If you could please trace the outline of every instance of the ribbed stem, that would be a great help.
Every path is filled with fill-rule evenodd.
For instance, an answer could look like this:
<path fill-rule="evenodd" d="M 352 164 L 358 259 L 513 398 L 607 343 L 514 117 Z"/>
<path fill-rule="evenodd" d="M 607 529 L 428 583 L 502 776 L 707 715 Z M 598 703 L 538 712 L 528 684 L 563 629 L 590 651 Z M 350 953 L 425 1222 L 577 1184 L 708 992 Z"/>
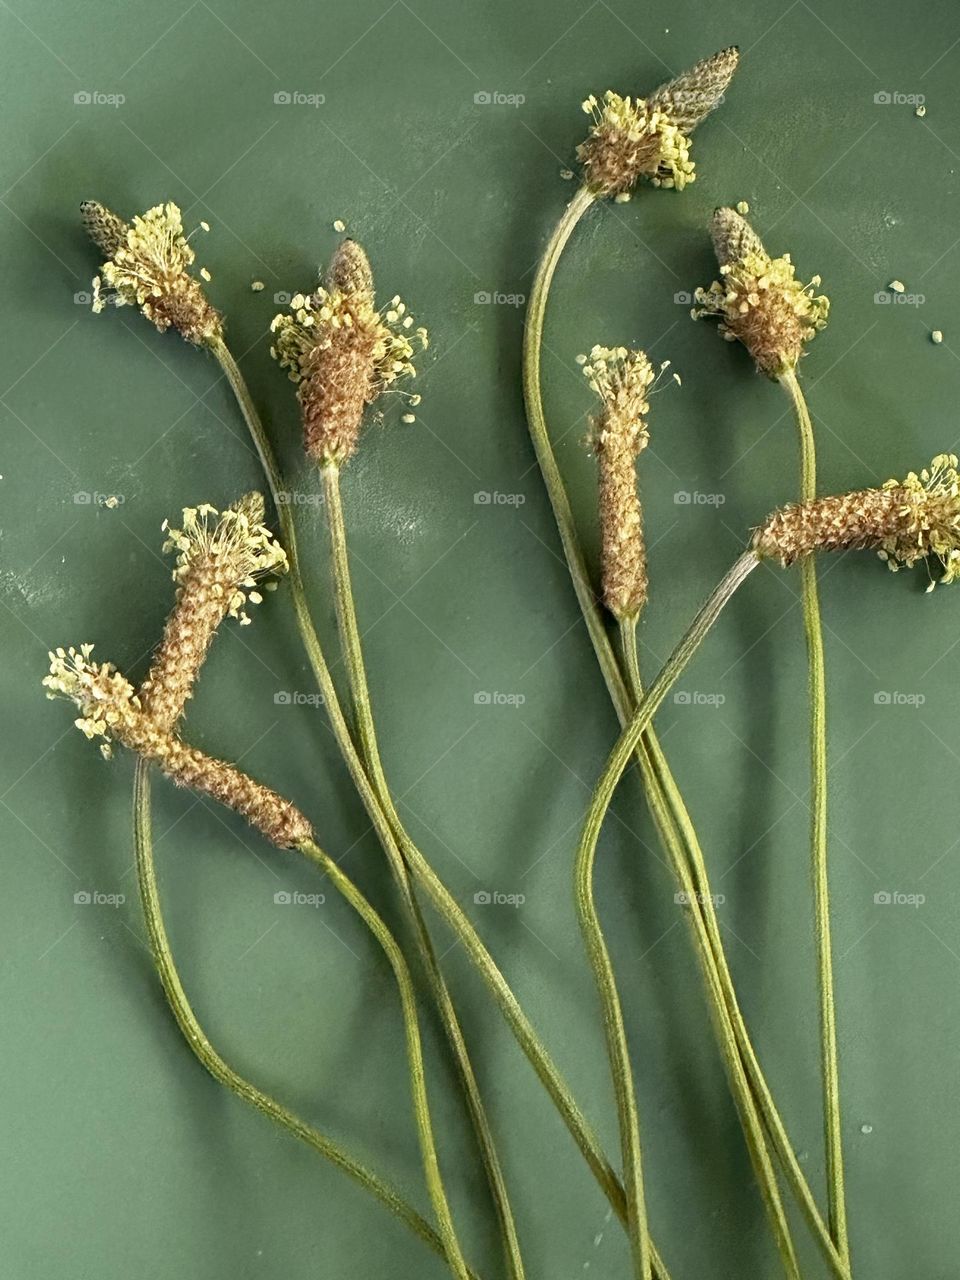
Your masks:
<path fill-rule="evenodd" d="M 309 611 L 299 567 L 294 526 L 288 506 L 278 499 L 283 487 L 274 456 L 241 372 L 222 340 L 211 347 L 232 387 L 259 455 L 278 514 L 283 543 L 290 563 L 289 581 L 299 630 L 338 744 L 354 784 L 383 848 L 399 843 L 402 855 L 416 879 L 463 946 L 495 999 L 520 1046 L 544 1086 L 619 1219 L 627 1221 L 623 1189 L 598 1140 L 494 960 L 464 912 L 404 830 L 393 831 L 367 775 L 353 741 Z M 657 1272 L 666 1280 L 665 1270 Z"/>
<path fill-rule="evenodd" d="M 374 1197 L 440 1256 L 445 1256 L 444 1242 L 431 1225 L 386 1182 L 355 1159 L 337 1143 L 304 1121 L 232 1069 L 210 1043 L 190 1004 L 181 982 L 167 936 L 157 882 L 152 843 L 149 767 L 142 759 L 137 761 L 134 789 L 134 831 L 139 892 L 151 950 L 167 1001 L 177 1023 L 192 1052 L 213 1078 L 323 1156 Z"/>
<path fill-rule="evenodd" d="M 304 840 L 298 847 L 303 854 L 320 867 L 377 939 L 394 973 L 400 997 L 406 1037 L 414 1111 L 428 1191 L 434 1208 L 445 1252 L 452 1274 L 466 1280 L 469 1273 L 457 1236 L 438 1161 L 426 1085 L 425 1072 L 413 981 L 401 951 L 392 933 L 366 898 L 332 858 L 311 840 Z"/>
<path fill-rule="evenodd" d="M 420 956 L 455 1060 L 497 1213 L 508 1271 L 513 1280 L 523 1280 L 524 1270 L 515 1222 L 498 1153 L 451 995 L 439 967 L 430 935 L 415 893 L 408 867 L 393 841 L 387 847 L 388 861 L 412 923 Z M 339 467 L 332 465 L 322 468 L 327 518 L 334 574 L 336 609 L 364 765 L 394 833 L 402 828 L 383 769 L 373 717 L 352 588 L 346 533 L 339 484 Z"/>
<path fill-rule="evenodd" d="M 827 832 L 826 696 L 824 652 L 815 556 L 804 556 L 800 563 L 803 613 L 808 655 L 809 679 L 811 788 L 811 856 L 814 896 L 821 1039 L 821 1061 L 829 1218 L 833 1239 L 849 1271 L 850 1257 L 846 1210 L 837 1036 L 832 953 Z M 801 502 L 816 498 L 816 458 L 814 432 L 806 402 L 794 370 L 779 378 L 793 403 L 800 439 L 801 469 Z"/>
<path fill-rule="evenodd" d="M 627 1225 L 631 1249 L 632 1273 L 638 1280 L 649 1280 L 651 1273 L 648 1226 L 643 1179 L 639 1116 L 627 1037 L 615 974 L 595 902 L 593 882 L 596 840 L 580 844 L 574 872 L 575 900 L 581 932 L 600 998 L 608 1058 L 616 1101 L 627 1206 Z"/>
<path fill-rule="evenodd" d="M 552 235 L 536 275 L 527 312 L 523 349 L 523 383 L 529 430 L 559 531 L 570 574 L 604 680 L 622 725 L 631 717 L 633 705 L 603 623 L 581 549 L 569 500 L 553 451 L 543 409 L 540 379 L 540 357 L 544 319 L 550 285 L 560 256 L 572 232 L 592 198 L 582 190 L 571 204 Z M 841 1261 L 792 1148 L 757 1059 L 738 1005 L 713 908 L 705 864 L 693 825 L 651 723 L 645 731 L 638 754 L 638 763 L 652 811 L 652 786 L 658 784 L 669 802 L 669 811 L 664 809 L 665 825 L 676 824 L 687 843 L 699 893 L 707 905 L 705 912 L 707 923 L 713 916 L 712 936 L 717 959 L 745 1063 L 783 1168 L 819 1245 L 838 1280 L 847 1280 L 847 1270 Z M 656 774 L 651 783 L 650 768 Z"/>
<path fill-rule="evenodd" d="M 744 1065 L 709 932 L 704 920 L 706 906 L 713 910 L 712 902 L 707 903 L 688 862 L 680 828 L 670 808 L 657 763 L 666 764 L 656 743 L 656 754 L 641 742 L 640 759 L 647 801 L 689 910 L 697 955 L 707 990 L 709 1008 L 760 1191 L 787 1276 L 796 1278 L 798 1264 L 789 1224 L 784 1209 L 775 1170 L 770 1158 L 764 1128 Z M 636 619 L 621 620 L 620 630 L 624 661 L 629 680 L 634 709 L 642 703 L 643 693 L 637 650 Z"/>

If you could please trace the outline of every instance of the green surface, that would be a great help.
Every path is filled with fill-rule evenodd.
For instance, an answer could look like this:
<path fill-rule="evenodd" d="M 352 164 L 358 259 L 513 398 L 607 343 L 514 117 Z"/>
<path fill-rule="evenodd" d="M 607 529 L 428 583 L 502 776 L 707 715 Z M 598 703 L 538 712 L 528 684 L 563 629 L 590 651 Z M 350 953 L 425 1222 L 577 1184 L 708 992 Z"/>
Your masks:
<path fill-rule="evenodd" d="M 560 176 L 587 124 L 578 104 L 588 91 L 637 92 L 732 41 L 745 53 L 726 105 L 695 135 L 696 185 L 591 211 L 561 265 L 547 330 L 546 403 L 585 536 L 594 549 L 593 463 L 579 446 L 590 402 L 573 357 L 594 343 L 638 343 L 682 372 L 683 386 L 656 398 L 643 470 L 654 596 L 641 635 L 648 678 L 758 518 L 797 489 L 796 441 L 785 398 L 673 299 L 714 274 L 705 226 L 715 204 L 746 199 L 771 252 L 791 251 L 802 275 L 822 274 L 834 311 L 802 368 L 819 434 L 821 487 L 829 491 L 900 474 L 957 443 L 960 139 L 955 6 L 752 4 L 411 3 L 31 5 L 2 3 L 2 605 L 3 664 L 0 1131 L 3 1278 L 442 1276 L 444 1267 L 340 1176 L 207 1079 L 177 1034 L 150 967 L 132 872 L 129 758 L 106 764 L 38 688 L 48 646 L 86 641 L 139 677 L 172 597 L 158 526 L 185 503 L 225 503 L 259 481 L 239 416 L 214 363 L 128 310 L 95 316 L 76 303 L 97 263 L 77 224 L 80 199 L 98 197 L 125 214 L 169 198 L 213 227 L 199 247 L 236 351 L 288 468 L 299 468 L 293 394 L 266 351 L 274 293 L 308 286 L 337 241 L 335 218 L 368 247 L 383 297 L 399 290 L 431 332 L 418 425 L 372 429 L 344 481 L 358 598 L 385 761 L 414 833 L 476 922 L 612 1150 L 616 1135 L 595 999 L 573 918 L 571 860 L 588 793 L 615 733 L 526 437 L 518 385 L 522 308 L 474 301 L 477 293 L 525 294 L 544 239 L 574 188 Z M 843 1100 L 855 1274 L 877 1280 L 955 1275 L 958 1156 L 957 692 L 960 591 L 922 595 L 920 575 L 891 577 L 873 557 L 850 556 L 822 566 L 830 709 L 831 838 Z M 154 797 L 160 882 L 185 985 L 215 1044 L 236 1067 L 372 1161 L 424 1206 L 392 980 L 375 946 L 342 904 L 276 905 L 277 891 L 322 892 L 317 875 L 225 815 L 159 782 Z M 822 1194 L 815 987 L 807 861 L 805 667 L 796 575 L 764 570 L 750 580 L 657 723 L 703 839 L 747 1016 L 805 1170 Z M 683 916 L 631 779 L 602 840 L 597 876 L 638 1065 L 652 1224 L 675 1278 L 776 1276 L 777 1266 L 710 1031 Z M 189 713 L 190 737 L 282 788 L 314 817 L 323 842 L 394 919 L 390 880 L 317 706 L 276 694 L 314 692 L 282 588 L 244 629 L 224 627 Z M 459 949 L 445 954 L 502 1149 L 532 1280 L 625 1275 L 626 1241 Z M 486 1278 L 502 1273 L 483 1184 L 435 1027 L 426 1019 L 446 1171 L 470 1252 Z M 331 644 L 334 630 L 319 506 L 299 506 L 306 567 Z M 874 294 L 898 276 L 922 305 L 875 305 Z M 926 95 L 927 115 L 873 98 L 879 92 Z M 475 903 L 479 891 L 525 895 L 522 907 Z M 922 907 L 874 903 L 880 892 L 925 895 Z M 126 895 L 121 906 L 76 903 L 80 891 Z M 325 94 L 322 106 L 274 103 L 276 93 Z M 74 102 L 74 94 L 125 95 L 121 106 Z M 478 692 L 522 695 L 522 705 L 476 702 Z M 482 93 L 525 96 L 522 105 L 474 102 Z M 111 511 L 77 493 L 123 497 Z"/>

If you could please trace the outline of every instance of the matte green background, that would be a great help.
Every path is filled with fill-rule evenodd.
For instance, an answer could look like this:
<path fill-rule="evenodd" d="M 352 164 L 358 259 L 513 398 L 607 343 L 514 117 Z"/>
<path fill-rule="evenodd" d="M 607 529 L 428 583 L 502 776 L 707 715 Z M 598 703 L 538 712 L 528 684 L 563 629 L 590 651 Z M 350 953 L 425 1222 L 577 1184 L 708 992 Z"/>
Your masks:
<path fill-rule="evenodd" d="M 824 491 L 885 479 L 958 445 L 958 15 L 954 4 L 669 4 L 408 0 L 343 3 L 3 3 L 0 353 L 3 669 L 0 1127 L 3 1278 L 440 1277 L 444 1267 L 342 1177 L 206 1078 L 175 1030 L 150 967 L 131 867 L 129 758 L 106 764 L 39 689 L 47 647 L 85 641 L 139 677 L 172 598 L 159 524 L 186 503 L 227 503 L 259 478 L 238 414 L 214 363 L 128 310 L 92 316 L 84 298 L 97 262 L 78 225 L 79 200 L 96 196 L 126 214 L 170 198 L 213 229 L 198 245 L 237 354 L 300 494 L 315 492 L 300 464 L 293 393 L 267 356 L 274 294 L 310 286 L 337 241 L 336 218 L 369 248 L 383 297 L 399 290 L 434 338 L 422 365 L 419 423 L 371 429 L 345 480 L 358 597 L 386 763 L 412 830 L 479 927 L 612 1150 L 616 1132 L 596 1008 L 571 906 L 571 857 L 589 793 L 615 732 L 526 436 L 518 380 L 523 307 L 477 294 L 525 295 L 539 250 L 574 187 L 560 176 L 587 125 L 578 105 L 588 91 L 640 92 L 717 48 L 738 41 L 744 59 L 725 106 L 695 135 L 696 185 L 593 210 L 561 263 L 543 364 L 552 429 L 590 551 L 595 547 L 593 462 L 579 446 L 591 402 L 573 358 L 595 342 L 641 344 L 684 376 L 656 399 L 643 468 L 654 594 L 641 634 L 650 676 L 761 515 L 796 492 L 796 445 L 785 399 L 707 326 L 689 322 L 685 294 L 714 275 L 705 225 L 715 204 L 746 199 L 771 252 L 791 251 L 804 277 L 820 272 L 835 309 L 802 368 L 817 423 Z M 891 577 L 873 557 L 851 556 L 821 566 L 829 674 L 832 880 L 854 1270 L 875 1280 L 955 1276 L 958 1244 L 958 696 L 960 592 L 922 593 L 922 575 Z M 188 990 L 215 1043 L 233 1064 L 386 1172 L 423 1205 L 394 988 L 380 954 L 342 904 L 276 905 L 277 891 L 323 892 L 317 876 L 222 813 L 160 782 L 155 789 L 157 855 L 171 935 Z M 762 570 L 745 587 L 657 722 L 703 837 L 741 997 L 798 1152 L 819 1194 L 822 1177 L 807 831 L 804 659 L 796 575 Z M 631 780 L 604 835 L 597 876 L 637 1058 L 653 1226 L 674 1278 L 774 1276 L 778 1270 L 714 1045 L 682 912 Z M 282 788 L 315 818 L 322 841 L 389 914 L 392 887 L 313 694 L 283 589 L 244 628 L 224 627 L 190 711 L 189 736 Z M 445 952 L 503 1151 L 532 1279 L 625 1275 L 625 1239 L 458 947 Z M 445 1168 L 471 1254 L 486 1278 L 502 1274 L 494 1230 L 459 1104 L 427 1017 Z M 308 575 L 331 646 L 334 640 L 320 506 L 298 507 Z M 874 295 L 897 276 L 922 303 L 878 306 Z M 525 895 L 521 907 L 475 903 L 481 891 Z M 926 96 L 925 120 L 907 102 L 875 102 L 879 93 Z M 76 903 L 81 891 L 126 895 L 121 906 Z M 923 894 L 922 907 L 874 903 L 882 893 Z M 321 106 L 276 102 L 275 94 L 325 95 Z M 822 1274 L 805 1243 L 806 1276 Z M 523 95 L 520 106 L 475 96 Z"/>

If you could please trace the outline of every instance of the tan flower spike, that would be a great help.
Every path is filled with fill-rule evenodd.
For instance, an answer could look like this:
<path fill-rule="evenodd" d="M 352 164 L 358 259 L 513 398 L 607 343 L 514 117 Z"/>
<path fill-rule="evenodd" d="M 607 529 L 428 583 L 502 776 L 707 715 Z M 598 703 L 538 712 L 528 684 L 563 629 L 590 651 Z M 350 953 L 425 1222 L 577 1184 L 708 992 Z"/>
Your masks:
<path fill-rule="evenodd" d="M 398 296 L 383 309 L 376 308 L 372 273 L 365 253 L 356 242 L 344 241 L 333 256 L 323 285 L 310 295 L 298 294 L 291 299 L 290 312 L 277 315 L 270 326 L 275 338 L 271 353 L 298 386 L 307 454 L 322 466 L 344 464 L 356 451 L 364 410 L 401 378 L 415 376 L 414 347 L 427 348 L 427 330 L 414 327 L 414 320 Z M 411 405 L 419 404 L 419 395 L 407 396 Z"/>
<path fill-rule="evenodd" d="M 576 149 L 583 167 L 587 188 L 597 197 L 611 196 L 626 200 L 637 181 L 646 177 L 653 185 L 681 189 L 695 178 L 694 165 L 689 155 L 691 131 L 720 103 L 737 66 L 739 55 L 736 47 L 728 48 L 702 61 L 688 71 L 659 87 L 647 98 L 624 97 L 608 89 L 600 102 L 593 94 L 582 103 L 583 110 L 594 118 L 588 138 Z"/>
<path fill-rule="evenodd" d="M 275 578 L 288 570 L 287 556 L 264 524 L 264 502 L 260 494 L 251 492 L 221 513 L 208 504 L 183 510 L 183 528 L 174 530 L 164 521 L 167 536 L 163 549 L 178 551 L 173 577 L 178 589 L 176 602 L 140 693 L 141 702 L 155 724 L 172 730 L 182 714 L 217 628 L 228 615 L 239 619 L 242 626 L 251 620 L 244 606 L 261 602 L 258 584 L 264 578 L 266 590 L 276 586 Z"/>
<path fill-rule="evenodd" d="M 932 557 L 943 568 L 939 582 L 950 583 L 960 577 L 960 480 L 957 455 L 945 454 L 935 457 L 930 466 L 901 480 L 889 480 L 882 486 L 790 505 L 773 512 L 754 534 L 753 547 L 761 557 L 779 560 L 786 567 L 805 555 L 820 551 L 873 548 L 893 571 Z M 936 583 L 933 579 L 926 590 L 932 590 Z"/>
<path fill-rule="evenodd" d="M 601 409 L 593 420 L 589 444 L 597 458 L 598 472 L 602 587 L 604 604 L 618 620 L 637 618 L 647 599 L 648 577 L 641 502 L 637 490 L 636 459 L 650 441 L 645 417 L 649 409 L 648 397 L 658 375 L 643 351 L 594 346 L 588 356 L 578 357 L 590 386 L 601 400 Z"/>
<path fill-rule="evenodd" d="M 794 371 L 806 345 L 828 323 L 829 299 L 814 294 L 821 281 L 817 274 L 806 286 L 795 278 L 795 268 L 788 253 L 771 259 L 757 234 L 740 214 L 730 208 L 720 208 L 714 213 L 711 231 L 721 277 L 707 289 L 697 288 L 692 317 L 719 316 L 719 330 L 727 341 L 741 341 L 755 361 L 759 371 L 774 380 Z"/>
<path fill-rule="evenodd" d="M 175 327 L 185 339 L 197 345 L 208 345 L 223 336 L 222 318 L 206 297 L 201 282 L 188 271 L 195 261 L 195 253 L 183 231 L 180 209 L 173 203 L 155 206 L 128 224 L 104 206 L 88 200 L 81 205 L 82 220 L 93 241 L 107 257 L 94 281 L 93 310 L 100 313 L 108 303 L 137 306 L 161 333 Z M 201 269 L 200 275 L 207 280 L 210 275 Z"/>
<path fill-rule="evenodd" d="M 50 697 L 61 696 L 74 702 L 81 712 L 75 723 L 88 738 L 103 737 L 102 752 L 109 757 L 114 740 L 156 765 L 177 784 L 206 794 L 241 814 L 271 842 L 281 847 L 293 847 L 312 836 L 310 823 L 292 804 L 239 770 L 192 747 L 158 725 L 148 716 L 131 684 L 110 664 L 92 662 L 92 645 L 84 645 L 79 649 L 58 649 L 50 655 L 50 671 L 43 681 Z"/>

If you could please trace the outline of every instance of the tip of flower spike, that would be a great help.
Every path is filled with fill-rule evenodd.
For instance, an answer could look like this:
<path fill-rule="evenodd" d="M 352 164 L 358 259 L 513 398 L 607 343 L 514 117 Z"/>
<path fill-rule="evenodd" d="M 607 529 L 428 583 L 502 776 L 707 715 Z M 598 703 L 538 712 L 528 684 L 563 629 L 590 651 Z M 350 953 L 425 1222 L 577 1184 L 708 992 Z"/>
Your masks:
<path fill-rule="evenodd" d="M 85 230 L 89 237 L 106 258 L 112 258 L 117 251 L 126 241 L 129 227 L 120 217 L 100 202 L 92 200 L 85 200 L 80 203 L 81 220 Z"/>
<path fill-rule="evenodd" d="M 666 111 L 675 125 L 688 135 L 721 103 L 739 63 L 739 47 L 734 44 L 694 64 L 690 69 L 658 87 L 647 100 L 652 108 Z"/>
<path fill-rule="evenodd" d="M 332 257 L 326 273 L 326 287 L 330 291 L 367 296 L 372 300 L 374 293 L 374 282 L 372 270 L 367 254 L 357 242 L 351 239 L 346 239 L 338 246 Z"/>
<path fill-rule="evenodd" d="M 761 257 L 766 256 L 762 241 L 744 217 L 736 209 L 729 207 L 718 207 L 713 213 L 710 232 L 718 264 L 722 267 L 744 259 L 751 253 Z"/>

